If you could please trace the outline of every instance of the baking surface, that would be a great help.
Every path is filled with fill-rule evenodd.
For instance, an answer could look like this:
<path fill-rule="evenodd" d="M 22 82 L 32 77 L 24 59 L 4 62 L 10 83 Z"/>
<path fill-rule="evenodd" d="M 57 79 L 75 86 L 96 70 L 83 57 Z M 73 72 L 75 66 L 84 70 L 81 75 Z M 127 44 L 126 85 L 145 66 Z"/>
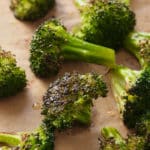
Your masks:
<path fill-rule="evenodd" d="M 103 74 L 106 77 L 107 68 L 101 66 L 77 62 L 70 62 L 63 64 L 62 68 L 57 76 L 53 77 L 49 79 L 43 80 L 36 78 L 30 69 L 29 64 L 29 45 L 34 31 L 39 24 L 45 20 L 53 16 L 59 17 L 67 27 L 70 30 L 75 24 L 79 23 L 80 19 L 79 13 L 76 9 L 73 4 L 73 0 L 56 0 L 56 7 L 45 16 L 44 18 L 32 23 L 22 22 L 14 18 L 12 13 L 9 8 L 10 0 L 0 0 L 0 14 L 1 18 L 0 23 L 0 44 L 3 49 L 12 51 L 12 53 L 16 55 L 18 65 L 25 69 L 28 81 L 28 84 L 24 91 L 20 93 L 15 96 L 0 100 L 0 131 L 7 132 L 29 131 L 35 128 L 40 124 L 41 118 L 40 114 L 40 110 L 33 109 L 33 104 L 38 103 L 42 100 L 42 96 L 45 92 L 47 88 L 49 83 L 66 72 L 70 72 L 77 71 L 81 73 L 93 71 Z M 105 126 L 111 126 L 116 127 L 125 137 L 128 132 L 126 128 L 123 124 L 119 116 L 115 102 L 113 97 L 111 91 L 110 91 L 107 98 L 102 99 L 100 98 L 94 102 L 92 122 L 90 127 L 80 128 L 81 127 L 76 127 L 71 130 L 66 131 L 61 133 L 56 133 L 55 150 L 98 150 L 98 140 L 97 140 L 100 129 Z M 150 32 L 150 0 L 132 0 L 132 8 L 136 14 L 137 20 L 137 24 L 136 29 L 140 31 L 145 31 Z M 122 51 L 117 54 L 117 62 L 124 64 L 132 68 L 137 68 L 139 67 L 135 59 L 127 53 Z M 107 77 L 108 85 L 109 87 L 109 81 Z"/>

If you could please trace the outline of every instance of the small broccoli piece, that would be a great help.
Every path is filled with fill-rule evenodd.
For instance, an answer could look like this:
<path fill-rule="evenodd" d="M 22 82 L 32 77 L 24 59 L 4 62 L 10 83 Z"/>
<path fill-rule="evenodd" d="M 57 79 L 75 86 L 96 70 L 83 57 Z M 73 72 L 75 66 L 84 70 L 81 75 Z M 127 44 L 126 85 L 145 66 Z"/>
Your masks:
<path fill-rule="evenodd" d="M 100 142 L 100 150 L 146 150 L 145 147 L 146 142 L 145 141 L 144 137 L 142 137 L 131 135 L 127 138 L 123 138 L 120 133 L 119 133 L 117 129 L 110 127 L 106 127 L 102 129 L 101 128 L 101 132 L 99 140 Z"/>
<path fill-rule="evenodd" d="M 136 57 L 140 63 L 142 67 L 146 67 L 145 66 L 150 64 L 150 33 L 142 32 L 131 32 L 126 38 L 124 42 L 124 47 Z"/>
<path fill-rule="evenodd" d="M 135 128 L 136 132 L 136 134 L 140 135 L 144 136 L 142 135 L 146 136 L 150 136 L 150 111 L 147 111 L 146 114 L 145 114 L 141 116 L 136 124 Z"/>
<path fill-rule="evenodd" d="M 147 67 L 142 70 L 138 71 L 132 70 L 128 68 L 121 66 L 113 70 L 112 71 L 112 88 L 118 107 L 125 123 L 129 128 L 135 128 L 135 125 L 136 123 L 142 115 L 146 113 L 150 108 L 150 100 L 149 102 L 150 96 L 150 67 Z"/>
<path fill-rule="evenodd" d="M 14 95 L 18 92 L 22 90 L 26 85 L 26 80 L 25 71 L 23 70 L 19 67 L 17 67 L 15 57 L 10 53 L 12 52 L 7 52 L 3 50 L 0 47 L 0 98 L 9 96 Z"/>
<path fill-rule="evenodd" d="M 117 130 L 117 129 L 110 127 L 105 128 L 101 129 L 101 131 L 99 140 L 100 144 L 100 150 L 116 150 L 114 149 L 119 150 L 127 150 L 127 147 L 126 142 Z"/>
<path fill-rule="evenodd" d="M 71 74 L 67 72 L 64 76 L 58 79 L 54 82 L 50 84 L 48 89 L 44 97 L 43 98 L 43 102 L 42 113 L 45 117 L 45 121 L 47 122 L 51 122 L 52 125 L 57 129 L 62 129 L 70 127 L 75 123 L 79 123 L 85 125 L 89 125 L 91 121 L 91 114 L 92 100 L 97 98 L 99 96 L 105 97 L 107 93 L 107 88 L 100 75 L 88 73 L 83 75 L 76 73 Z"/>
<path fill-rule="evenodd" d="M 100 46 L 94 45 L 81 40 L 74 37 L 67 32 L 65 27 L 58 21 L 58 20 L 55 19 L 47 21 L 38 28 L 35 33 L 31 42 L 31 55 L 30 57 L 31 67 L 34 73 L 38 76 L 43 77 L 47 77 L 49 76 L 57 73 L 63 60 L 74 60 L 87 62 L 92 63 L 101 64 L 105 65 L 109 67 L 114 67 L 115 65 L 115 59 L 114 50 Z"/>
<path fill-rule="evenodd" d="M 135 14 L 130 10 L 128 5 L 126 3 L 115 0 L 105 0 L 107 1 L 100 0 L 96 0 L 92 3 L 87 4 L 89 5 L 83 4 L 87 2 L 81 0 L 81 1 L 76 2 L 79 7 L 81 3 L 81 24 L 79 27 L 75 28 L 75 36 L 84 40 L 90 42 L 112 48 L 117 49 L 123 46 L 123 42 L 126 36 L 134 29 L 135 23 Z M 82 6 L 85 5 L 84 7 Z"/>
<path fill-rule="evenodd" d="M 48 125 L 43 123 L 39 128 L 34 131 L 30 133 L 31 132 L 18 133 L 16 134 L 0 133 L 0 142 L 6 143 L 6 144 L 10 146 L 11 147 L 3 147 L 2 150 L 15 150 L 13 149 L 20 150 L 53 150 L 54 146 L 54 131 L 52 127 L 50 126 L 46 126 Z"/>
<path fill-rule="evenodd" d="M 11 0 L 11 4 L 10 8 L 13 10 L 15 17 L 21 20 L 35 20 L 39 18 L 44 16 L 48 11 L 48 10 L 54 6 L 55 0 Z"/>

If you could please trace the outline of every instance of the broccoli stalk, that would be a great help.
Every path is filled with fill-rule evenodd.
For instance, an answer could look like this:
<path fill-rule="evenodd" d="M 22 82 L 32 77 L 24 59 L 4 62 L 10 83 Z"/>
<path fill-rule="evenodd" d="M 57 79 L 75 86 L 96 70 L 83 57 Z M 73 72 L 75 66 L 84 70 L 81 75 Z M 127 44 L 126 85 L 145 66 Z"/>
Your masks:
<path fill-rule="evenodd" d="M 115 0 L 109 0 L 105 1 L 99 0 L 92 1 L 92 3 L 88 3 L 83 0 L 76 2 L 78 6 L 81 11 L 81 24 L 77 27 L 75 27 L 74 32 L 75 36 L 89 42 L 101 45 L 108 47 L 113 48 L 116 50 L 121 47 L 123 46 L 123 42 L 126 36 L 134 29 L 135 23 L 135 13 L 130 10 L 129 6 L 122 2 Z M 85 5 L 84 7 L 82 6 Z"/>
<path fill-rule="evenodd" d="M 133 31 L 135 32 L 131 32 L 126 38 L 124 42 L 124 47 L 136 57 L 140 63 L 142 67 L 144 67 L 150 64 L 150 33 L 143 32 L 139 32 Z"/>
<path fill-rule="evenodd" d="M 23 90 L 23 89 L 26 85 L 26 78 L 25 71 L 19 67 L 17 67 L 16 60 L 14 56 L 9 52 L 5 51 L 0 48 L 0 98 L 14 95 L 18 93 L 19 91 Z"/>
<path fill-rule="evenodd" d="M 19 147 L 18 150 L 53 150 L 54 144 L 54 130 L 61 130 L 72 127 L 76 123 L 84 125 L 89 125 L 91 121 L 91 110 L 93 105 L 91 100 L 97 99 L 98 96 L 105 97 L 108 91 L 105 83 L 102 79 L 102 76 L 95 73 L 80 74 L 76 73 L 71 74 L 67 73 L 62 77 L 61 77 L 49 85 L 49 87 L 47 91 L 43 97 L 42 111 L 43 119 L 41 124 L 39 128 L 38 128 L 32 132 L 23 133 L 19 133 L 15 135 L 0 133 L 0 141 L 9 145 L 13 147 Z"/>
<path fill-rule="evenodd" d="M 22 140 L 21 135 L 22 134 L 18 134 L 4 133 L 0 133 L 0 142 L 3 143 L 7 143 L 12 146 L 16 146 L 20 144 L 21 142 L 21 138 Z"/>
<path fill-rule="evenodd" d="M 136 135 L 130 135 L 129 137 L 125 138 L 123 138 L 119 132 L 118 131 L 118 130 L 112 127 L 106 127 L 102 129 L 101 128 L 101 132 L 99 140 L 100 142 L 100 150 L 147 150 L 146 144 L 147 144 L 144 137 L 134 136 Z"/>
<path fill-rule="evenodd" d="M 46 77 L 57 73 L 62 62 L 62 60 L 67 60 L 82 61 L 92 63 L 101 64 L 105 65 L 109 67 L 114 67 L 115 65 L 115 59 L 114 50 L 101 46 L 94 45 L 74 37 L 68 33 L 63 25 L 57 20 L 49 20 L 51 21 L 47 21 L 38 28 L 35 33 L 31 42 L 31 55 L 30 57 L 31 67 L 34 73 L 38 76 L 42 77 Z"/>
<path fill-rule="evenodd" d="M 112 89 L 120 112 L 126 125 L 130 128 L 135 128 L 135 125 L 143 114 L 145 114 L 150 108 L 150 100 L 149 102 L 150 96 L 150 67 L 147 67 L 142 70 L 138 71 L 132 70 L 128 68 L 121 66 L 113 70 L 112 71 Z"/>
<path fill-rule="evenodd" d="M 10 7 L 14 13 L 15 17 L 21 20 L 35 20 L 39 18 L 44 16 L 48 11 L 48 10 L 54 6 L 55 0 L 33 0 L 35 1 L 31 0 L 11 0 L 11 5 Z"/>

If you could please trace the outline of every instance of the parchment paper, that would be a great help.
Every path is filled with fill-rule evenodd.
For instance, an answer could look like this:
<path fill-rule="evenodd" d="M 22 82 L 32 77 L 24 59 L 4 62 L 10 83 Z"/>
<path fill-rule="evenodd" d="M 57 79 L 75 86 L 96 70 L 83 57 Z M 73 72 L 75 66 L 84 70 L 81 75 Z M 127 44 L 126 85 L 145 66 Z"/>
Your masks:
<path fill-rule="evenodd" d="M 63 72 L 70 72 L 77 71 L 81 73 L 93 71 L 100 73 L 104 75 L 109 86 L 109 81 L 107 73 L 107 68 L 101 66 L 84 63 L 76 62 L 70 62 L 64 63 L 58 75 L 49 79 L 43 80 L 36 78 L 30 69 L 29 64 L 29 45 L 34 31 L 39 24 L 45 20 L 53 16 L 59 17 L 67 27 L 69 31 L 76 24 L 80 23 L 80 16 L 77 10 L 73 4 L 73 0 L 57 0 L 56 7 L 51 11 L 43 18 L 37 21 L 32 23 L 26 22 L 22 22 L 14 18 L 12 13 L 9 8 L 10 0 L 0 0 L 0 44 L 2 47 L 4 49 L 12 51 L 16 56 L 18 65 L 24 68 L 27 74 L 28 84 L 24 91 L 20 93 L 15 96 L 4 99 L 0 99 L 0 131 L 8 132 L 31 131 L 39 125 L 41 120 L 40 109 L 36 110 L 32 107 L 34 103 L 38 103 L 42 100 L 42 96 L 45 92 L 47 88 L 49 83 L 65 73 Z M 98 137 L 100 129 L 105 126 L 112 126 L 117 128 L 125 137 L 128 131 L 120 119 L 114 99 L 110 90 L 107 98 L 102 99 L 101 97 L 94 102 L 92 122 L 90 127 L 80 128 L 82 127 L 76 127 L 71 130 L 66 131 L 61 133 L 56 133 L 55 150 L 98 150 Z M 150 32 L 150 0 L 132 0 L 132 8 L 135 12 L 137 17 L 137 24 L 136 29 L 140 31 L 145 31 Z M 130 55 L 126 52 L 122 50 L 117 55 L 117 62 L 128 66 L 135 69 L 139 68 L 137 61 Z"/>

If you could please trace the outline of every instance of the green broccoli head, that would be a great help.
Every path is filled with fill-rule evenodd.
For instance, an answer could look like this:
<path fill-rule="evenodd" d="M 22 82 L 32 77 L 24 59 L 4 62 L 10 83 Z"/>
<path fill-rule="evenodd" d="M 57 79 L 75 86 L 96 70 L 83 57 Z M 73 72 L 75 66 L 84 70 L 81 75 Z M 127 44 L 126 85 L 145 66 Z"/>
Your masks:
<path fill-rule="evenodd" d="M 140 116 L 147 112 L 148 109 L 149 111 L 150 105 L 150 100 L 149 102 L 150 96 L 149 92 L 150 90 L 150 68 L 148 67 L 147 67 L 140 71 L 131 70 L 131 69 L 124 67 L 119 67 L 113 71 L 112 74 L 112 84 L 113 92 L 119 108 L 121 114 L 126 125 L 130 128 L 135 128 L 135 125 L 138 120 Z"/>
<path fill-rule="evenodd" d="M 145 139 L 144 137 L 140 137 L 133 135 L 131 135 L 127 138 L 123 138 L 119 132 L 118 131 L 118 130 L 112 127 L 106 127 L 102 129 L 101 128 L 101 132 L 99 140 L 100 142 L 100 150 L 145 150 L 145 143 L 146 145 Z"/>
<path fill-rule="evenodd" d="M 124 45 L 126 49 L 130 52 L 137 58 L 140 63 L 142 67 L 144 67 L 150 64 L 150 33 L 142 32 L 137 32 L 133 31 L 135 32 L 131 32 L 126 38 L 124 42 Z"/>
<path fill-rule="evenodd" d="M 23 70 L 19 67 L 17 67 L 15 57 L 9 52 L 3 51 L 5 50 L 0 49 L 0 97 L 5 97 L 9 96 L 14 95 L 18 92 L 22 90 L 26 85 L 26 78 L 25 71 Z"/>
<path fill-rule="evenodd" d="M 80 61 L 105 65 L 109 67 L 114 67 L 115 63 L 115 55 L 113 50 L 102 46 L 98 46 L 81 40 L 74 37 L 66 31 L 66 29 L 58 20 L 54 19 L 47 21 L 40 26 L 36 31 L 31 42 L 31 54 L 30 59 L 31 65 L 30 65 L 34 73 L 38 76 L 43 77 L 47 77 L 51 75 L 56 74 L 59 70 L 62 60 L 69 60 Z"/>
<path fill-rule="evenodd" d="M 11 6 L 10 6 L 13 11 L 16 18 L 23 20 L 34 20 L 44 16 L 48 11 L 52 6 L 53 8 L 53 6 L 55 2 L 55 0 L 11 0 Z"/>
<path fill-rule="evenodd" d="M 92 100 L 97 98 L 98 96 L 102 96 L 102 97 L 106 96 L 107 90 L 106 84 L 103 81 L 100 75 L 88 73 L 83 75 L 76 73 L 71 74 L 67 72 L 64 76 L 58 79 L 54 82 L 50 84 L 48 89 L 47 92 L 43 98 L 43 102 L 42 113 L 44 116 L 46 122 L 51 122 L 52 126 L 54 126 L 54 128 L 61 129 L 65 128 L 70 127 L 75 123 L 85 124 L 85 125 L 90 123 L 91 119 L 91 114 Z"/>
<path fill-rule="evenodd" d="M 80 38 L 93 43 L 98 44 L 117 49 L 123 45 L 123 42 L 128 33 L 134 29 L 135 23 L 135 14 L 131 11 L 127 5 L 122 2 L 115 1 L 109 0 L 105 1 L 97 0 L 95 2 L 90 5 L 90 4 L 85 7 L 84 8 L 81 15 L 82 15 L 82 19 L 81 24 L 79 31 L 76 31 L 75 35 Z"/>
<path fill-rule="evenodd" d="M 63 37 L 64 33 L 62 34 L 59 33 L 59 31 L 57 35 L 57 30 L 64 32 L 65 28 L 58 21 L 54 20 L 52 21 L 48 21 L 46 22 L 37 29 L 33 37 L 31 44 L 31 54 L 30 59 L 31 63 L 31 67 L 35 74 L 42 77 L 44 76 L 48 76 L 52 74 L 56 74 L 58 72 L 62 59 L 60 56 L 60 46 L 62 42 L 63 44 L 65 39 Z"/>

